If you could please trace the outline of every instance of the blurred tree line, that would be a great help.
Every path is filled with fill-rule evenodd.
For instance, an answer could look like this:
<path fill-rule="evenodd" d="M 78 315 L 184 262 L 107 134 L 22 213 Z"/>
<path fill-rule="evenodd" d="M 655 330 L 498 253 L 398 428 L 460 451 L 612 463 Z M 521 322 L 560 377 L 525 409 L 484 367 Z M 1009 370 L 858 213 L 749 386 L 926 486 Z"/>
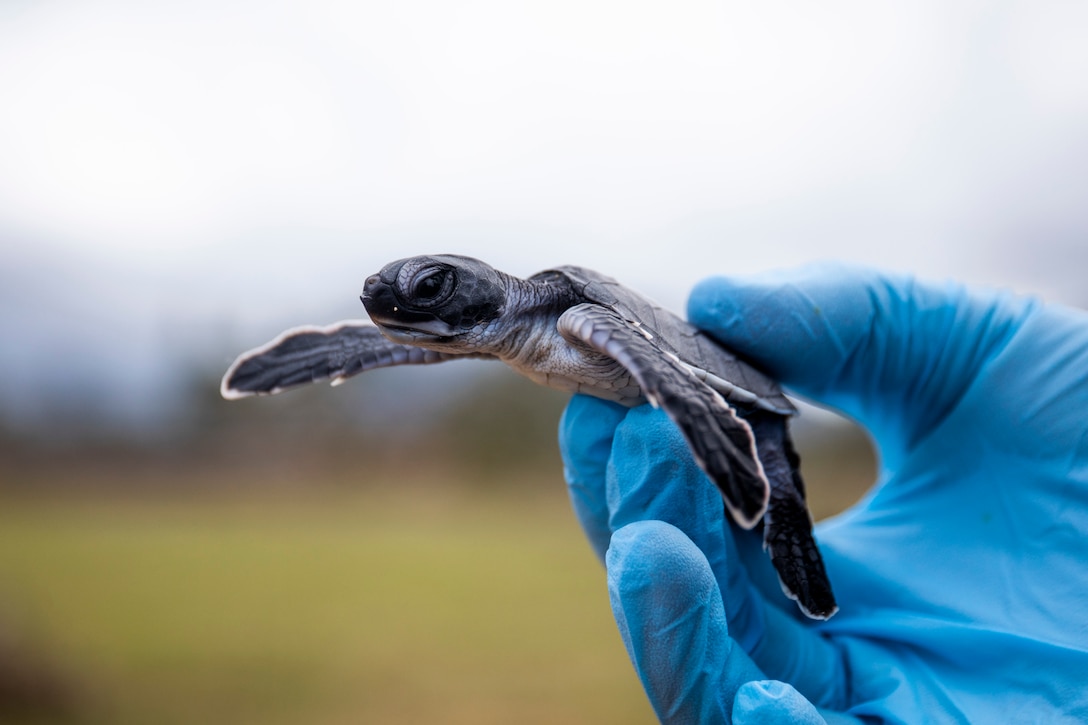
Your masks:
<path fill-rule="evenodd" d="M 240 486 L 307 485 L 331 481 L 351 485 L 416 477 L 486 486 L 521 480 L 561 480 L 561 466 L 556 438 L 557 423 L 569 396 L 528 382 L 500 363 L 470 361 L 434 366 L 373 370 L 340 386 L 312 385 L 273 396 L 227 401 L 219 397 L 220 370 L 188 367 L 157 417 L 144 426 L 108 426 L 91 404 L 51 402 L 46 423 L 27 430 L 8 424 L 0 427 L 0 480 L 9 487 L 39 488 L 79 480 L 114 486 Z M 828 516 L 857 498 L 874 480 L 875 462 L 867 438 L 856 426 L 828 416 L 802 415 L 793 426 L 815 516 Z"/>
<path fill-rule="evenodd" d="M 404 470 L 439 469 L 461 479 L 485 481 L 498 474 L 520 470 L 560 472 L 555 429 L 567 396 L 528 382 L 502 365 L 475 361 L 456 371 L 412 368 L 372 371 L 335 388 L 317 384 L 275 396 L 226 401 L 219 396 L 220 370 L 191 370 L 164 412 L 146 425 L 135 427 L 108 425 L 92 406 L 51 403 L 45 422 L 25 429 L 6 421 L 0 427 L 0 472 L 8 485 L 19 485 L 19 479 L 53 479 L 59 470 L 78 468 L 83 474 L 158 473 L 139 477 L 150 485 L 200 481 L 202 474 L 218 480 L 235 474 L 239 479 L 351 475 L 359 480 Z"/>

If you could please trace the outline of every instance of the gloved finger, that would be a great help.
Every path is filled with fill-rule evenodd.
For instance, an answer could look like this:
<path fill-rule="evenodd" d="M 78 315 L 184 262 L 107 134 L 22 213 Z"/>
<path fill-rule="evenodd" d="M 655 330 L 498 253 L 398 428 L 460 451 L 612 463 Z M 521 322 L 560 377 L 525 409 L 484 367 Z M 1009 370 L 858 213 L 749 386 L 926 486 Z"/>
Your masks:
<path fill-rule="evenodd" d="M 788 683 L 814 705 L 834 710 L 845 710 L 849 705 L 848 671 L 843 650 L 835 646 L 830 639 L 823 637 L 813 625 L 777 608 L 768 606 L 764 611 L 764 634 L 749 653 L 758 666 L 772 678 Z"/>
<path fill-rule="evenodd" d="M 644 519 L 668 523 L 680 530 L 700 549 L 723 593 L 723 605 L 732 637 L 773 677 L 789 680 L 821 704 L 839 703 L 845 676 L 839 653 L 812 629 L 775 610 L 753 586 L 735 541 L 718 491 L 692 459 L 681 433 L 665 414 L 648 406 L 617 410 L 623 417 L 616 423 L 617 406 L 584 398 L 573 401 L 564 417 L 564 447 L 569 466 L 581 460 L 581 465 L 568 472 L 572 493 L 585 528 L 602 536 Z M 757 543 L 746 555 L 752 565 L 768 569 L 766 554 Z M 767 583 L 766 596 L 784 600 L 776 573 Z M 602 459 L 606 461 L 604 494 L 599 487 Z M 766 631 L 769 621 L 775 631 Z"/>
<path fill-rule="evenodd" d="M 817 708 L 789 684 L 775 680 L 748 682 L 738 690 L 733 709 L 733 722 L 738 725 L 862 725 L 863 721 L 851 715 L 838 711 L 821 710 Z"/>
<path fill-rule="evenodd" d="M 690 320 L 732 349 L 763 366 L 771 375 L 800 393 L 842 410 L 866 424 L 882 442 L 897 437 L 908 445 L 927 433 L 950 409 L 974 380 L 981 365 L 995 355 L 1032 306 L 1025 301 L 1007 296 L 972 294 L 960 285 L 923 283 L 913 278 L 839 266 L 817 265 L 752 279 L 711 278 L 698 284 L 689 298 L 688 312 Z"/>
<path fill-rule="evenodd" d="M 766 679 L 739 644 L 731 638 L 720 591 L 713 572 L 699 548 L 678 529 L 660 521 L 638 521 L 615 532 L 606 559 L 610 596 L 613 612 L 629 654 L 658 718 L 664 723 L 730 723 L 735 695 L 746 682 Z"/>
<path fill-rule="evenodd" d="M 584 395 L 574 395 L 570 401 L 561 418 L 559 426 L 559 446 L 564 465 L 564 474 L 573 508 L 592 547 L 603 562 L 612 532 L 609 526 L 609 513 L 606 495 L 606 470 L 611 453 L 612 443 L 616 425 L 624 418 L 628 409 L 617 404 Z"/>
<path fill-rule="evenodd" d="M 732 635 L 748 650 L 763 635 L 762 606 L 740 561 L 726 518 L 725 508 L 719 491 L 695 463 L 680 431 L 664 412 L 647 405 L 631 409 L 616 427 L 606 474 L 607 503 L 610 515 L 608 526 L 614 532 L 632 523 L 643 520 L 654 520 L 669 523 L 681 531 L 701 550 L 722 589 L 726 592 L 725 605 Z"/>
<path fill-rule="evenodd" d="M 788 684 L 774 680 L 746 682 L 738 691 L 734 701 L 732 716 L 736 725 L 752 724 L 767 725 L 828 725 L 827 721 L 813 705 Z"/>
<path fill-rule="evenodd" d="M 572 505 L 589 541 L 602 560 L 613 531 L 625 524 L 644 519 L 666 520 L 687 533 L 708 556 L 714 571 L 720 576 L 721 586 L 731 593 L 728 599 L 729 618 L 744 647 L 751 648 L 762 633 L 761 605 L 753 600 L 752 590 L 726 524 L 720 493 L 693 461 L 683 436 L 665 414 L 648 406 L 630 409 L 586 396 L 574 395 L 560 422 L 560 446 Z M 784 598 L 776 578 L 770 595 Z"/>

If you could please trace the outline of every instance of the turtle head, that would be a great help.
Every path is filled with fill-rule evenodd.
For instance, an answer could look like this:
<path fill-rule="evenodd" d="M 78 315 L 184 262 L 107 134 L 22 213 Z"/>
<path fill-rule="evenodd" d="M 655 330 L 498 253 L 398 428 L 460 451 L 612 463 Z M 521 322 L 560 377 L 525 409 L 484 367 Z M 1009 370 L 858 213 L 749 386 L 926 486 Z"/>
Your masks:
<path fill-rule="evenodd" d="M 485 263 L 472 258 L 453 255 L 415 256 L 393 262 L 366 280 L 361 300 L 372 320 L 387 337 L 397 342 L 435 348 L 449 346 L 452 350 L 463 347 L 468 338 L 478 333 L 480 327 L 500 316 L 506 300 L 506 290 L 501 273 Z"/>

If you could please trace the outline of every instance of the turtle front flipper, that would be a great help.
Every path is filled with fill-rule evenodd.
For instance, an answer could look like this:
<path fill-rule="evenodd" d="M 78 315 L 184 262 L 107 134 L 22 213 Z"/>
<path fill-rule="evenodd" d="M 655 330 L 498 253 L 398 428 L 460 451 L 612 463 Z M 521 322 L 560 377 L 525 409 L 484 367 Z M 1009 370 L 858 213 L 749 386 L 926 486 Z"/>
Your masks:
<path fill-rule="evenodd" d="M 295 386 L 327 380 L 335 385 L 347 378 L 369 369 L 404 364 L 428 364 L 466 356 L 442 353 L 424 348 L 395 343 L 385 338 L 371 322 L 362 320 L 348 320 L 325 327 L 307 326 L 287 330 L 270 342 L 240 355 L 227 371 L 222 381 L 220 392 L 224 398 L 235 399 L 249 396 L 274 394 Z"/>
<path fill-rule="evenodd" d="M 811 618 L 826 619 L 832 616 L 838 609 L 818 546 L 813 536 L 813 525 L 804 499 L 804 488 L 799 471 L 799 457 L 793 447 L 787 430 L 788 418 L 756 410 L 747 418 L 756 436 L 759 455 L 771 488 L 767 512 L 764 518 L 764 546 L 777 573 L 784 592 Z"/>
<path fill-rule="evenodd" d="M 651 334 L 629 322 L 610 308 L 593 304 L 581 304 L 570 308 L 559 317 L 557 328 L 561 335 L 570 342 L 584 346 L 615 360 L 630 372 L 651 404 L 663 409 L 677 425 L 688 442 L 697 462 L 721 490 L 726 506 L 739 525 L 750 529 L 760 521 L 767 507 L 769 486 L 756 453 L 754 437 L 750 428 L 716 391 L 694 376 L 674 355 L 658 346 L 652 339 Z"/>

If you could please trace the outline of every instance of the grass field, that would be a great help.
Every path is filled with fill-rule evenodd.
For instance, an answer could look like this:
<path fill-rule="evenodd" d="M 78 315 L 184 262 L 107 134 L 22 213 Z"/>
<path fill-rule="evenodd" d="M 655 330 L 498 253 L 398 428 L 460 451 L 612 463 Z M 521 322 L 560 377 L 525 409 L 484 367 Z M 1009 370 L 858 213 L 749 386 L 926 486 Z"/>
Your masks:
<path fill-rule="evenodd" d="M 366 493 L 328 492 L 320 496 L 211 496 L 112 498 L 68 496 L 59 500 L 8 496 L 0 504 L 0 616 L 42 660 L 37 676 L 59 679 L 53 702 L 32 702 L 15 722 L 168 723 L 355 723 L 359 722 L 530 723 L 653 722 L 611 619 L 602 572 L 569 511 L 561 486 L 515 497 L 455 489 L 377 488 Z"/>
<path fill-rule="evenodd" d="M 314 475 L 291 469 L 281 479 L 250 471 L 250 484 L 186 466 L 81 468 L 68 463 L 54 470 L 30 469 L 28 478 L 0 486 L 0 723 L 111 725 L 253 723 L 646 723 L 655 722 L 611 618 L 603 573 L 571 513 L 557 467 L 528 480 L 443 480 L 418 470 L 412 479 L 379 479 L 361 486 L 356 475 Z M 854 500 L 873 478 L 872 460 L 863 438 L 842 447 L 823 443 L 803 453 L 810 502 L 817 517 L 828 516 Z"/>

